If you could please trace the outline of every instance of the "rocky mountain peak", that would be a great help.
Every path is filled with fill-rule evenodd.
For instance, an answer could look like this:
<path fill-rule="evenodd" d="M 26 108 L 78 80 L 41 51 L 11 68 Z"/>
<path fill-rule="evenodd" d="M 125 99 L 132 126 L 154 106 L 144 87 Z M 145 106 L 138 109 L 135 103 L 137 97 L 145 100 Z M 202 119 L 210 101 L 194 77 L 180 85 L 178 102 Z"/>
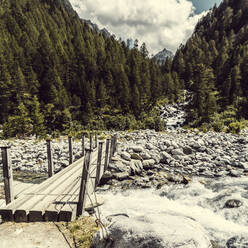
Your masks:
<path fill-rule="evenodd" d="M 164 49 L 155 55 L 154 58 L 156 59 L 159 64 L 164 64 L 166 60 L 167 56 L 169 58 L 173 58 L 174 56 L 174 54 L 170 51 L 165 48 Z"/>

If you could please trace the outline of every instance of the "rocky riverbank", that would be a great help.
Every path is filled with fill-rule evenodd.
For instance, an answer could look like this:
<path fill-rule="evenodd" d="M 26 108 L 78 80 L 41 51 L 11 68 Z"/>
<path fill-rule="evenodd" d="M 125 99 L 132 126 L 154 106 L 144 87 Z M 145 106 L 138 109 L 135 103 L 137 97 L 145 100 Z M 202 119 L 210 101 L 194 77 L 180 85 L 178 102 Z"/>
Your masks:
<path fill-rule="evenodd" d="M 166 133 L 157 133 L 149 130 L 130 133 L 119 133 L 120 146 L 118 152 L 101 182 L 102 186 L 98 191 L 98 195 L 105 199 L 105 204 L 100 209 L 102 216 L 106 216 L 107 233 L 101 230 L 95 235 L 93 244 L 95 248 L 110 247 L 138 247 L 158 248 L 163 247 L 212 248 L 243 248 L 248 247 L 248 214 L 248 196 L 246 191 L 248 187 L 248 143 L 247 130 L 240 135 L 211 132 L 207 133 L 189 132 L 179 130 Z"/>
<path fill-rule="evenodd" d="M 105 199 L 105 204 L 99 208 L 108 230 L 107 240 L 101 231 L 96 234 L 94 240 L 94 247 L 99 248 L 107 246 L 112 248 L 119 247 L 159 247 L 185 247 L 189 248 L 220 247 L 248 247 L 247 233 L 248 227 L 248 197 L 247 193 L 248 183 L 248 132 L 245 131 L 239 135 L 212 132 L 206 133 L 192 132 L 179 129 L 161 133 L 152 130 L 129 132 L 118 132 L 118 145 L 117 153 L 103 177 L 97 194 Z M 13 142 L 11 154 L 15 169 L 21 171 L 46 172 L 46 149 L 45 142 L 39 142 L 32 140 Z M 55 164 L 57 171 L 68 165 L 68 147 L 67 140 L 53 141 Z M 80 156 L 81 142 L 74 142 L 75 155 Z M 24 160 L 17 163 L 14 158 L 23 156 Z M 18 142 L 23 149 L 18 152 Z M 56 159 L 65 163 L 56 163 Z M 39 163 L 41 156 L 43 162 Z M 108 131 L 105 135 L 111 135 Z"/>
<path fill-rule="evenodd" d="M 205 178 L 234 177 L 248 176 L 248 142 L 247 131 L 240 135 L 235 135 L 223 133 L 217 133 L 213 132 L 205 133 L 188 132 L 183 130 L 164 133 L 159 133 L 149 130 L 147 131 L 139 131 L 131 133 L 119 133 L 119 141 L 120 145 L 116 156 L 102 179 L 101 184 L 125 188 L 150 188 L 154 186 L 158 188 L 170 182 L 187 184 L 191 180 L 190 178 L 194 176 Z"/>
<path fill-rule="evenodd" d="M 15 179 L 20 180 L 24 180 L 30 178 L 30 181 L 35 183 L 35 176 L 42 179 L 48 170 L 46 141 L 42 140 L 38 140 L 33 137 L 29 138 L 23 139 L 14 139 L 2 141 L 0 145 L 5 144 L 12 145 L 9 151 L 13 169 L 15 171 L 14 173 Z M 69 162 L 69 155 L 68 140 L 63 137 L 52 141 L 52 146 L 54 166 L 56 172 L 68 166 Z M 75 139 L 73 142 L 73 149 L 74 159 L 80 158 L 82 153 L 82 146 L 80 140 Z M 0 169 L 2 166 L 1 155 L 0 157 Z M 1 180 L 1 173 L 0 175 L 0 182 Z"/>

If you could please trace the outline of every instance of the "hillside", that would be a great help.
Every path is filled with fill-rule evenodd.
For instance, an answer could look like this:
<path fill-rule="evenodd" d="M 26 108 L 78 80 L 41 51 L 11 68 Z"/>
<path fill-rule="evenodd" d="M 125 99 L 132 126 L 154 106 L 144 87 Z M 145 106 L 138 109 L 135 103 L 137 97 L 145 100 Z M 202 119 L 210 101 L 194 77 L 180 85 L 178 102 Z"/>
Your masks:
<path fill-rule="evenodd" d="M 248 1 L 244 0 L 224 0 L 217 9 L 216 6 L 204 17 L 199 21 L 192 36 L 185 45 L 178 49 L 173 62 L 173 69 L 179 73 L 181 79 L 187 88 L 195 93 L 189 112 L 188 121 L 195 126 L 201 125 L 204 123 L 214 123 L 216 129 L 221 129 L 222 125 L 227 125 L 237 120 L 248 119 L 248 39 Z"/>
<path fill-rule="evenodd" d="M 176 75 L 169 72 L 165 77 L 160 68 L 154 61 L 149 59 L 145 43 L 139 48 L 128 49 L 124 42 L 117 41 L 114 36 L 108 37 L 95 29 L 88 26 L 87 22 L 81 20 L 68 2 L 63 0 L 12 0 L 8 1 L 2 0 L 0 4 L 0 97 L 0 124 L 5 124 L 4 128 L 10 136 L 20 133 L 33 133 L 37 134 L 44 132 L 64 131 L 75 127 L 86 128 L 107 128 L 124 129 L 134 127 L 147 127 L 155 128 L 155 119 L 145 121 L 146 114 L 156 100 L 165 95 L 173 99 L 177 96 L 177 91 L 173 88 L 174 82 L 178 80 Z M 20 126 L 18 130 L 13 126 Z"/>

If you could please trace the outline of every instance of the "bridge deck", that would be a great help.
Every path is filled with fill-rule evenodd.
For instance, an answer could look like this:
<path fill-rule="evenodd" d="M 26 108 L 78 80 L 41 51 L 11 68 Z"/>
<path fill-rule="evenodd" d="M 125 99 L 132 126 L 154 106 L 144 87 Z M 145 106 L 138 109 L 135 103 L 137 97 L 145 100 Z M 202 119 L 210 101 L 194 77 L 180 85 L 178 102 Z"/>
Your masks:
<path fill-rule="evenodd" d="M 81 158 L 61 171 L 40 184 L 31 186 L 24 189 L 16 195 L 17 199 L 16 199 L 5 207 L 0 207 L 0 214 L 2 217 L 2 221 L 28 222 L 41 221 L 70 221 L 76 219 L 76 211 L 80 187 L 84 158 Z M 88 179 L 87 184 L 87 196 L 90 196 L 94 192 L 97 160 L 97 149 L 93 152 L 92 152 Z M 91 202 L 92 197 L 86 197 L 86 204 Z M 100 177 L 103 175 L 103 164 L 102 162 Z M 100 161 L 104 161 L 105 157 L 105 149 L 103 149 L 103 159 Z"/>

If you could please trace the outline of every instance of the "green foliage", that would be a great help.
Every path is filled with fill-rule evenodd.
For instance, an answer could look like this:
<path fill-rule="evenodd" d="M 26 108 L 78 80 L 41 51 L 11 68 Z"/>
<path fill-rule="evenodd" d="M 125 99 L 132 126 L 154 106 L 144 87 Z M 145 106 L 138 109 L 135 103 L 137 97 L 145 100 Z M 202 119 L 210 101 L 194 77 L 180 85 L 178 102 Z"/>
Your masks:
<path fill-rule="evenodd" d="M 15 115 L 11 116 L 9 116 L 8 121 L 4 123 L 3 128 L 3 133 L 5 137 L 12 137 L 19 136 L 24 137 L 28 135 L 32 134 L 32 130 L 31 119 L 29 118 L 28 111 L 24 105 L 23 103 L 20 103 L 18 107 Z"/>
<path fill-rule="evenodd" d="M 233 122 L 229 124 L 228 127 L 227 132 L 234 133 L 232 134 L 236 134 L 240 133 L 240 132 L 244 127 L 244 125 L 240 122 Z"/>
<path fill-rule="evenodd" d="M 180 79 L 184 81 L 185 87 L 194 93 L 193 103 L 188 110 L 188 122 L 196 126 L 205 123 L 214 123 L 216 130 L 220 129 L 222 125 L 217 124 L 214 119 L 215 114 L 227 111 L 229 111 L 230 106 L 238 109 L 234 122 L 243 118 L 248 119 L 248 97 L 247 99 L 248 91 L 247 81 L 248 75 L 248 44 L 247 40 L 248 30 L 247 28 L 248 22 L 247 16 L 248 12 L 248 7 L 243 0 L 228 0 L 222 2 L 219 7 L 215 7 L 204 17 L 197 23 L 194 33 L 184 46 L 179 47 L 172 64 L 172 70 L 177 71 Z M 230 123 L 224 123 L 227 127 Z"/>
<path fill-rule="evenodd" d="M 144 127 L 140 113 L 149 111 L 150 105 L 155 103 L 157 99 L 166 94 L 169 99 L 178 99 L 177 95 L 181 87 L 177 73 L 170 71 L 172 61 L 168 60 L 164 69 L 159 67 L 154 60 L 149 59 L 147 49 L 144 43 L 138 51 L 138 40 L 135 41 L 135 48 L 130 50 L 125 44 L 112 37 L 106 37 L 87 25 L 85 21 L 81 20 L 73 10 L 64 4 L 64 1 L 50 1 L 12 0 L 10 4 L 6 1 L 0 1 L 0 124 L 5 123 L 16 112 L 18 104 L 23 103 L 28 110 L 27 115 L 33 126 L 32 133 L 38 136 L 43 135 L 45 131 L 49 134 L 59 132 L 77 132 L 80 125 L 88 129 L 114 128 L 121 129 L 132 127 Z M 98 119 L 96 116 L 101 116 L 103 108 L 116 109 L 122 114 Z M 13 123 L 6 126 L 13 130 Z M 163 70 L 167 70 L 167 76 L 163 76 Z M 7 131 L 13 135 L 17 131 Z"/>

